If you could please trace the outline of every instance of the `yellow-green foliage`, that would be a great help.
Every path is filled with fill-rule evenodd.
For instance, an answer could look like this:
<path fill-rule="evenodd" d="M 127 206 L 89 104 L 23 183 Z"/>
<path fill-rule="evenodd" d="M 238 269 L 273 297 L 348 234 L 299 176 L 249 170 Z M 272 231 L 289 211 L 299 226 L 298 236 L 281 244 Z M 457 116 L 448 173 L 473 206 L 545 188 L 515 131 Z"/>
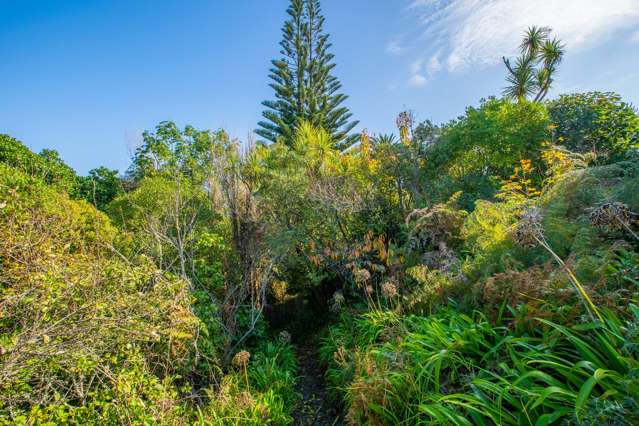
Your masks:
<path fill-rule="evenodd" d="M 446 304 L 449 298 L 458 298 L 455 296 L 461 296 L 468 291 L 468 285 L 457 277 L 448 272 L 437 269 L 431 269 L 423 265 L 419 265 L 408 268 L 406 271 L 407 277 L 413 280 L 416 284 L 406 289 L 402 297 L 402 307 L 405 312 L 410 313 L 425 315 L 432 313 Z"/>
<path fill-rule="evenodd" d="M 44 423 L 47 418 L 56 423 L 65 421 L 66 416 L 81 418 L 88 423 L 160 422 L 164 417 L 174 415 L 171 407 L 176 405 L 175 379 L 184 374 L 193 354 L 192 342 L 197 334 L 198 321 L 191 311 L 191 298 L 186 282 L 164 274 L 143 257 L 133 262 L 120 257 L 111 248 L 117 232 L 106 216 L 86 203 L 74 201 L 37 180 L 2 164 L 0 168 L 0 387 L 0 418 Z"/>
<path fill-rule="evenodd" d="M 295 363 L 291 346 L 287 344 L 266 345 L 254 354 L 246 375 L 236 370 L 222 378 L 214 356 L 222 339 L 215 324 L 216 306 L 210 301 L 195 303 L 202 295 L 197 291 L 193 297 L 188 282 L 160 270 L 144 255 L 129 260 L 116 251 L 126 240 L 105 215 L 86 203 L 75 201 L 39 180 L 0 164 L 0 381 L 0 424 L 167 424 L 238 425 L 289 424 L 295 402 Z M 194 389 L 189 377 L 204 379 L 205 389 Z M 199 406 L 186 395 L 197 390 L 201 398 Z"/>
<path fill-rule="evenodd" d="M 464 272 L 473 277 L 487 276 L 495 272 L 503 271 L 508 266 L 512 266 L 512 254 L 514 246 L 509 236 L 510 229 L 517 219 L 516 215 L 522 209 L 517 204 L 480 200 L 475 203 L 475 210 L 469 215 L 464 224 L 462 231 L 465 249 L 472 255 L 464 266 Z"/>
<path fill-rule="evenodd" d="M 250 354 L 248 363 L 236 365 L 222 380 L 218 387 L 209 391 L 209 401 L 206 406 L 198 408 L 195 424 L 218 426 L 273 425 L 292 424 L 292 416 L 299 396 L 296 392 L 296 364 L 292 346 L 287 343 L 268 343 L 258 348 L 255 352 Z"/>
<path fill-rule="evenodd" d="M 594 257 L 605 256 L 611 247 L 610 239 L 632 241 L 631 235 L 618 230 L 614 232 L 592 226 L 588 215 L 603 203 L 618 202 L 625 204 L 632 211 L 639 210 L 639 169 L 635 163 L 623 162 L 612 165 L 575 170 L 562 175 L 553 185 L 546 188 L 537 202 L 540 206 L 544 235 L 551 247 L 564 259 L 578 262 L 577 271 L 585 279 L 596 281 L 591 263 L 597 263 Z M 463 234 L 465 249 L 472 255 L 465 264 L 465 271 L 472 276 L 489 276 L 495 272 L 503 272 L 510 268 L 517 268 L 544 263 L 551 256 L 538 248 L 519 248 L 512 240 L 513 227 L 527 204 L 510 201 L 499 202 L 480 200 L 472 213 L 464 223 Z"/>
<path fill-rule="evenodd" d="M 21 142 L 16 139 L 4 134 L 0 134 L 0 163 L 10 166 L 28 175 L 41 179 L 45 182 L 69 193 L 75 195 L 78 189 L 78 184 L 77 177 L 73 169 L 72 169 L 64 163 L 57 152 L 53 150 L 43 150 L 39 155 L 32 152 Z"/>

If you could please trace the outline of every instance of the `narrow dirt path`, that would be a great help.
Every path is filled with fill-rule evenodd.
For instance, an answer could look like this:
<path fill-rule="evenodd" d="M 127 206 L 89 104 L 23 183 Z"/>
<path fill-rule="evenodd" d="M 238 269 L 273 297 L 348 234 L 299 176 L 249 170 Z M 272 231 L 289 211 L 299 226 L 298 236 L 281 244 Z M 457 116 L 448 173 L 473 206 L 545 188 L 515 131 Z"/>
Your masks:
<path fill-rule="evenodd" d="M 299 426 L 317 426 L 334 425 L 332 426 L 344 425 L 339 416 L 339 411 L 330 404 L 324 380 L 324 375 L 319 362 L 319 358 L 318 347 L 310 342 L 305 342 L 297 345 L 296 349 L 297 353 L 299 373 L 299 390 L 301 395 L 301 399 L 294 415 L 295 418 L 294 425 Z"/>

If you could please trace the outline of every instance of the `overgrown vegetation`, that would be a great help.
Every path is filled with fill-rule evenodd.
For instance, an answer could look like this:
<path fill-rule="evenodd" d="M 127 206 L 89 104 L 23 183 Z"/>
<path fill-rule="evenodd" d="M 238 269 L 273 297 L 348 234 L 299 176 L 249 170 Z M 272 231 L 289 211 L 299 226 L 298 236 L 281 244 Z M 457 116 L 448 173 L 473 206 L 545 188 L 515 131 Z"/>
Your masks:
<path fill-rule="evenodd" d="M 348 424 L 533 425 L 634 425 L 639 417 L 639 115 L 617 94 L 600 92 L 569 94 L 544 102 L 564 53 L 560 40 L 549 40 L 549 29 L 531 28 L 522 45 L 522 57 L 511 67 L 506 98 L 487 98 L 447 124 L 416 123 L 408 110 L 397 116 L 398 135 L 371 135 L 365 130 L 351 140 L 348 111 L 326 112 L 343 101 L 329 72 L 332 67 L 318 1 L 292 1 L 283 47 L 311 77 L 303 91 L 293 93 L 283 87 L 295 81 L 284 62 L 276 62 L 275 78 L 290 78 L 274 90 L 305 98 L 303 112 L 277 102 L 277 128 L 268 125 L 270 144 L 245 145 L 221 131 L 200 130 L 164 122 L 145 134 L 125 175 L 102 167 L 81 178 L 53 150 L 35 154 L 11 136 L 0 135 L 0 424 L 122 424 L 281 425 L 301 422 L 300 405 L 309 398 L 299 390 L 297 349 L 312 343 L 318 347 L 331 400 Z M 291 41 L 305 25 L 312 30 L 304 48 L 293 53 Z"/>

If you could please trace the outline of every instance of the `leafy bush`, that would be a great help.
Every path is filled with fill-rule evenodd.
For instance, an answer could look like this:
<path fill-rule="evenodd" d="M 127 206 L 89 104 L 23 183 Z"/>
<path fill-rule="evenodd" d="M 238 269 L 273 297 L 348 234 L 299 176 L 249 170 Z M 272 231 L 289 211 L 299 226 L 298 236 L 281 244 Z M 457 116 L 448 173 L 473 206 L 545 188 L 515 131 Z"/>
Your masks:
<path fill-rule="evenodd" d="M 105 167 L 100 167 L 95 169 L 90 170 L 88 177 L 78 177 L 78 193 L 81 198 L 94 205 L 100 210 L 104 210 L 108 204 L 118 196 L 124 192 L 123 181 L 119 178 L 117 170 L 110 170 Z"/>
<path fill-rule="evenodd" d="M 548 108 L 552 122 L 556 127 L 554 131 L 556 141 L 565 146 L 570 150 L 581 153 L 591 153 L 595 155 L 598 163 L 603 164 L 621 160 L 628 151 L 639 148 L 639 116 L 634 108 L 629 104 L 622 101 L 621 96 L 615 93 L 603 92 L 589 92 L 564 95 L 548 103 Z"/>
<path fill-rule="evenodd" d="M 632 211 L 639 211 L 639 178 L 639 168 L 632 162 L 620 162 L 612 165 L 575 170 L 560 177 L 556 183 L 546 188 L 539 200 L 544 235 L 551 247 L 575 269 L 578 277 L 586 283 L 595 284 L 602 279 L 604 272 L 601 268 L 607 261 L 615 247 L 611 242 L 615 239 L 625 239 L 627 244 L 634 244 L 632 235 L 623 229 L 611 230 L 593 226 L 590 219 L 591 212 L 605 203 L 618 202 L 625 204 Z M 466 219 L 463 227 L 464 249 L 469 255 L 463 266 L 466 276 L 474 282 L 491 276 L 496 273 L 503 273 L 512 270 L 518 271 L 536 265 L 543 265 L 550 259 L 550 255 L 539 247 L 526 248 L 518 247 L 512 239 L 512 231 L 522 212 L 523 204 L 510 202 L 492 202 L 481 200 L 476 203 L 475 211 Z"/>
<path fill-rule="evenodd" d="M 74 171 L 62 161 L 58 153 L 53 150 L 43 150 L 40 154 L 36 154 L 31 151 L 21 142 L 7 135 L 0 134 L 0 162 L 21 171 L 27 175 L 42 179 L 46 183 L 57 187 L 67 192 L 72 195 L 77 195 L 77 177 Z"/>
<path fill-rule="evenodd" d="M 427 176 L 432 183 L 428 190 L 434 202 L 443 202 L 456 192 L 463 191 L 460 203 L 462 208 L 471 212 L 475 200 L 479 198 L 488 199 L 494 195 L 501 181 L 507 179 L 511 174 L 514 167 L 523 159 L 531 160 L 536 164 L 540 162 L 543 143 L 550 138 L 548 127 L 549 121 L 545 107 L 536 103 L 526 102 L 513 103 L 506 100 L 490 99 L 481 104 L 479 108 L 469 107 L 463 116 L 447 125 L 440 139 L 426 151 Z"/>
<path fill-rule="evenodd" d="M 431 314 L 447 304 L 452 299 L 458 306 L 465 302 L 469 302 L 469 285 L 463 281 L 460 277 L 439 269 L 432 269 L 426 266 L 420 265 L 406 269 L 406 282 L 414 281 L 415 285 L 407 285 L 402 298 L 402 312 L 425 315 Z"/>
<path fill-rule="evenodd" d="M 198 244 L 205 244 L 199 239 L 207 237 L 204 233 L 205 227 L 214 227 L 219 216 L 211 210 L 206 193 L 183 176 L 178 175 L 171 177 L 161 176 L 145 177 L 134 191 L 123 194 L 110 203 L 106 209 L 116 225 L 129 232 L 132 238 L 124 249 L 136 253 L 141 252 L 153 259 L 159 267 L 185 277 L 190 276 L 195 267 L 196 260 L 193 255 Z M 206 283 L 213 287 L 217 283 Z M 216 276 L 211 279 L 220 280 Z"/>
<path fill-rule="evenodd" d="M 192 370 L 192 361 L 197 355 L 195 343 L 201 323 L 191 310 L 192 299 L 187 282 L 158 270 L 145 256 L 133 261 L 123 259 L 112 247 L 119 234 L 106 216 L 84 202 L 73 201 L 37 179 L 5 165 L 0 165 L 0 350 L 0 417 L 18 422 L 61 422 L 81 418 L 89 423 L 160 422 L 180 416 L 178 386 L 187 385 L 186 379 Z"/>
<path fill-rule="evenodd" d="M 458 208 L 457 202 L 462 193 L 456 193 L 446 204 L 438 204 L 429 208 L 415 210 L 407 216 L 406 221 L 410 228 L 409 242 L 414 249 L 435 249 L 443 247 L 455 248 L 461 241 L 461 229 L 467 216 L 467 212 Z"/>

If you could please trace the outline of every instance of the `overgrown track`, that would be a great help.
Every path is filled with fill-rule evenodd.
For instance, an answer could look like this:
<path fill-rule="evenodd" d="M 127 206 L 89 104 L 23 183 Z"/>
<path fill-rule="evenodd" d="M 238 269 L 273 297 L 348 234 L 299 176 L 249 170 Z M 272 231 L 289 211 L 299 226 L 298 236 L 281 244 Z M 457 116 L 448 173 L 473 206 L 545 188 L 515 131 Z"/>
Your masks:
<path fill-rule="evenodd" d="M 296 409 L 294 416 L 294 425 L 301 426 L 305 426 L 344 425 L 337 408 L 331 406 L 325 385 L 323 372 L 320 366 L 318 348 L 310 342 L 304 342 L 297 345 L 297 353 L 299 373 L 299 391 L 301 395 L 299 405 Z"/>

